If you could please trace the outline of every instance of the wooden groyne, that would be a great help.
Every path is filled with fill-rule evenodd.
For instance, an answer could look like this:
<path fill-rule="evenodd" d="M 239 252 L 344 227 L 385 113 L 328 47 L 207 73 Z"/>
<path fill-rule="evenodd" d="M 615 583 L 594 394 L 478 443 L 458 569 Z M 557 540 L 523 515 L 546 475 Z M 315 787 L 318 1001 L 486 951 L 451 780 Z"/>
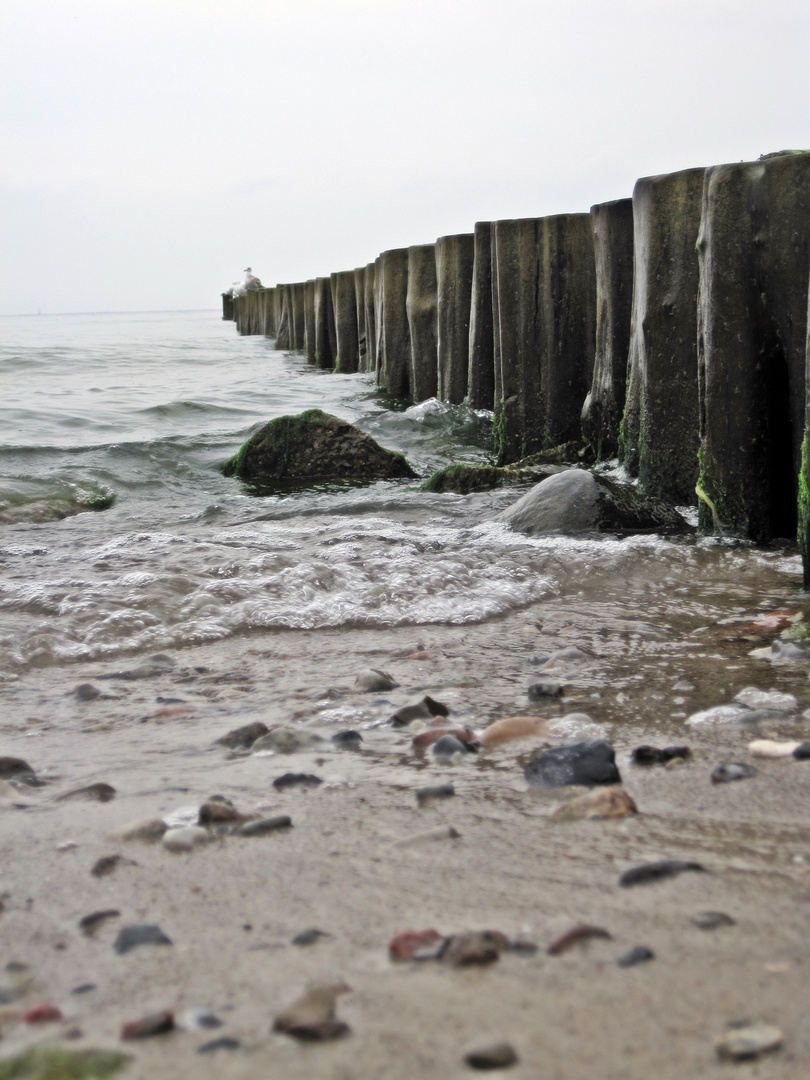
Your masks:
<path fill-rule="evenodd" d="M 630 198 L 594 205 L 588 213 L 477 223 L 471 233 L 441 237 L 434 243 L 386 251 L 365 266 L 298 283 L 223 295 L 223 319 L 233 319 L 240 334 L 262 334 L 276 339 L 277 347 L 304 351 L 310 363 L 339 372 L 371 371 L 389 397 L 416 401 L 431 397 L 494 411 L 497 456 L 501 465 L 572 440 L 586 444 L 597 460 L 618 456 L 644 491 L 680 504 L 698 505 L 701 527 L 760 541 L 797 536 L 804 556 L 806 585 L 810 583 L 810 491 L 808 487 L 810 243 L 810 152 L 789 151 L 750 161 L 639 179 Z"/>

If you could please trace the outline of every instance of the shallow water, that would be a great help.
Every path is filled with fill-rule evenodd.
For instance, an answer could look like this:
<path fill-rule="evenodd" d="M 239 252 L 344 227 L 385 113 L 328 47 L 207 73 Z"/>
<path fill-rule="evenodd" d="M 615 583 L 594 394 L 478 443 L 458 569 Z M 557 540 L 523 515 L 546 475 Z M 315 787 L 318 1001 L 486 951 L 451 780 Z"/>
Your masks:
<path fill-rule="evenodd" d="M 492 521 L 518 495 L 514 489 L 465 496 L 424 494 L 415 481 L 323 485 L 260 497 L 219 469 L 258 423 L 316 405 L 360 425 L 383 445 L 404 453 L 422 477 L 453 460 L 488 461 L 489 419 L 465 409 L 428 402 L 400 412 L 384 409 L 369 375 L 335 375 L 312 368 L 301 356 L 277 352 L 264 337 L 240 337 L 213 312 L 3 318 L 0 369 L 3 381 L 0 514 L 35 519 L 0 524 L 0 670 L 15 670 L 200 644 L 262 631 L 484 623 L 553 599 L 593 612 L 605 624 L 630 619 L 684 623 L 725 616 L 736 589 L 741 611 L 766 599 L 771 605 L 796 592 L 802 568 L 791 551 L 760 552 L 707 540 L 525 538 Z M 66 508 L 98 510 L 51 521 Z"/>

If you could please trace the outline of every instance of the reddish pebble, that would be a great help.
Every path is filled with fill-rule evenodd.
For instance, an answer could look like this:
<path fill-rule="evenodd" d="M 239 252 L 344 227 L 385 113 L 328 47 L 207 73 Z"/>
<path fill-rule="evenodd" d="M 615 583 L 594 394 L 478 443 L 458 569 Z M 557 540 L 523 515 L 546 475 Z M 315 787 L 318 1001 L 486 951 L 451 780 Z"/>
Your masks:
<path fill-rule="evenodd" d="M 395 960 L 409 960 L 417 950 L 430 947 L 439 943 L 443 937 L 433 928 L 427 930 L 410 932 L 404 932 L 394 937 L 389 944 L 389 956 Z"/>
<path fill-rule="evenodd" d="M 547 949 L 548 955 L 561 955 L 576 945 L 587 940 L 596 938 L 612 940 L 610 933 L 603 928 L 585 924 L 577 924 L 554 941 Z"/>
<path fill-rule="evenodd" d="M 26 1023 L 32 1024 L 59 1021 L 63 1020 L 63 1015 L 57 1007 L 47 1003 L 43 1003 L 32 1007 L 25 1013 L 23 1018 Z"/>
<path fill-rule="evenodd" d="M 169 1011 L 161 1011 L 124 1024 L 121 1030 L 121 1039 L 125 1040 L 151 1037 L 171 1031 L 174 1027 L 174 1015 Z"/>
<path fill-rule="evenodd" d="M 158 710 L 150 715 L 149 719 L 159 719 L 191 714 L 194 712 L 194 708 L 190 706 L 177 706 L 173 707 L 169 707 Z"/>

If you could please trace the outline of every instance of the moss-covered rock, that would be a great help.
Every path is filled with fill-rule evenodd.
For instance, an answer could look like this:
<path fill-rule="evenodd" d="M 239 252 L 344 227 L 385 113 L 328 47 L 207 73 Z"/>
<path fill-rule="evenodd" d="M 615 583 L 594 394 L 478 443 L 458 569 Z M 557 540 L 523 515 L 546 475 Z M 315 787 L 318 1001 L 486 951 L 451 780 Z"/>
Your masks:
<path fill-rule="evenodd" d="M 234 456 L 222 465 L 224 475 L 261 483 L 302 480 L 345 479 L 368 480 L 402 478 L 415 478 L 415 473 L 403 455 L 382 448 L 368 435 L 352 425 L 315 408 L 296 416 L 285 416 L 269 422 L 253 434 Z"/>
<path fill-rule="evenodd" d="M 0 1062 L 0 1080 L 104 1080 L 115 1075 L 124 1065 L 131 1061 L 130 1056 L 119 1052 L 89 1049 L 70 1051 L 57 1046 L 45 1046 L 32 1047 L 13 1057 Z"/>
<path fill-rule="evenodd" d="M 514 470 L 487 465 L 453 464 L 435 472 L 421 485 L 421 490 L 426 492 L 466 494 L 479 491 L 490 490 L 516 478 Z"/>

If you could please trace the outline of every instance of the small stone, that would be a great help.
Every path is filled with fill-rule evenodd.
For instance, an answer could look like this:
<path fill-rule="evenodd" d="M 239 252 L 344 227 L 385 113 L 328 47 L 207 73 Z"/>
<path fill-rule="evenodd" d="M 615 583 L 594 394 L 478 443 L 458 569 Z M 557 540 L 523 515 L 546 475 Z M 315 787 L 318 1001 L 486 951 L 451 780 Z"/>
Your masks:
<path fill-rule="evenodd" d="M 192 851 L 197 846 L 208 841 L 209 835 L 206 829 L 198 826 L 186 826 L 178 828 L 173 828 L 166 831 L 162 838 L 162 844 L 168 850 L 175 853 Z"/>
<path fill-rule="evenodd" d="M 414 736 L 412 743 L 415 750 L 420 751 L 424 750 L 440 741 L 446 735 L 451 736 L 465 744 L 465 748 L 475 752 L 477 744 L 474 732 L 468 727 L 462 727 L 432 726 Z"/>
<path fill-rule="evenodd" d="M 40 1003 L 30 1008 L 24 1013 L 23 1018 L 24 1022 L 28 1024 L 37 1024 L 61 1021 L 64 1019 L 62 1012 L 55 1006 L 49 1003 Z"/>
<path fill-rule="evenodd" d="M 219 796 L 215 796 L 201 805 L 198 815 L 198 824 L 206 827 L 223 824 L 241 823 L 247 820 L 246 816 L 238 811 L 231 801 Z"/>
<path fill-rule="evenodd" d="M 794 695 L 775 691 L 764 691 L 754 687 L 747 687 L 738 693 L 733 700 L 738 703 L 752 709 L 761 709 L 774 710 L 782 712 L 792 712 L 798 709 L 798 701 Z"/>
<path fill-rule="evenodd" d="M 315 928 L 311 928 L 298 933 L 292 940 L 292 944 L 298 946 L 308 946 L 317 942 L 321 938 L 331 936 L 327 933 Z"/>
<path fill-rule="evenodd" d="M 111 801 L 116 796 L 116 789 L 107 783 L 99 782 L 76 789 L 58 796 L 58 801 L 74 799 L 85 799 L 105 803 Z"/>
<path fill-rule="evenodd" d="M 637 805 L 623 788 L 613 787 L 584 794 L 559 805 L 555 808 L 550 817 L 559 821 L 619 819 L 638 813 Z"/>
<path fill-rule="evenodd" d="M 611 934 L 603 928 L 581 922 L 570 929 L 555 940 L 547 949 L 547 953 L 553 956 L 560 955 L 568 951 L 576 945 L 595 938 L 612 940 Z"/>
<path fill-rule="evenodd" d="M 793 752 L 793 757 L 799 760 L 806 760 L 810 759 L 810 740 L 800 743 Z"/>
<path fill-rule="evenodd" d="M 736 921 L 726 913 L 706 911 L 708 912 L 700 912 L 690 917 L 690 921 L 698 928 L 705 931 L 736 925 Z"/>
<path fill-rule="evenodd" d="M 661 748 L 644 745 L 634 749 L 631 758 L 633 763 L 640 766 L 649 766 L 659 764 L 664 765 L 675 759 L 687 759 L 691 757 L 691 749 L 686 746 L 672 746 Z"/>
<path fill-rule="evenodd" d="M 329 740 L 335 745 L 342 749 L 357 749 L 363 741 L 361 734 L 354 730 L 348 730 L 335 733 Z"/>
<path fill-rule="evenodd" d="M 616 961 L 617 965 L 623 968 L 631 967 L 654 959 L 655 955 L 647 946 L 636 946 L 630 950 Z"/>
<path fill-rule="evenodd" d="M 509 942 L 505 935 L 497 931 L 481 931 L 454 935 L 448 938 L 439 958 L 445 963 L 458 967 L 485 965 L 498 960 L 502 951 L 508 950 Z"/>
<path fill-rule="evenodd" d="M 323 741 L 322 736 L 302 730 L 280 727 L 269 732 L 257 740 L 251 747 L 251 752 L 271 751 L 282 754 L 294 753 L 309 749 L 313 746 Z"/>
<path fill-rule="evenodd" d="M 486 746 L 512 739 L 540 736 L 548 734 L 547 722 L 544 718 L 535 716 L 518 716 L 504 718 L 489 725 L 483 732 L 480 737 L 481 744 Z"/>
<path fill-rule="evenodd" d="M 0 779 L 8 779 L 12 777 L 17 777 L 25 775 L 35 775 L 34 771 L 28 763 L 22 759 L 8 756 L 0 756 Z"/>
<path fill-rule="evenodd" d="M 167 826 L 161 819 L 153 818 L 142 818 L 119 827 L 108 834 L 109 839 L 125 841 L 141 841 L 154 842 L 160 840 L 167 830 Z"/>
<path fill-rule="evenodd" d="M 444 734 L 434 743 L 432 751 L 434 756 L 439 757 L 451 757 L 457 753 L 465 755 L 468 753 L 475 753 L 476 751 L 473 745 L 450 734 Z"/>
<path fill-rule="evenodd" d="M 621 784 L 621 776 L 615 764 L 614 749 L 604 740 L 583 740 L 543 751 L 531 760 L 524 770 L 525 779 L 532 785 L 543 787 L 557 787 L 575 784 L 589 786 L 600 784 Z"/>
<path fill-rule="evenodd" d="M 448 825 L 407 836 L 394 842 L 393 846 L 397 848 L 403 848 L 410 847 L 447 839 L 457 839 L 462 836 L 453 826 Z"/>
<path fill-rule="evenodd" d="M 390 958 L 397 961 L 411 960 L 415 952 L 425 949 L 430 949 L 444 942 L 444 938 L 434 928 L 421 931 L 406 931 L 395 936 L 389 943 L 388 949 Z"/>
<path fill-rule="evenodd" d="M 116 953 L 120 955 L 126 954 L 135 948 L 146 945 L 172 946 L 172 942 L 156 924 L 136 924 L 123 927 L 120 931 L 113 946 Z"/>
<path fill-rule="evenodd" d="M 126 1040 L 145 1038 L 151 1037 L 166 1033 L 174 1029 L 174 1017 L 171 1011 L 161 1011 L 124 1024 L 122 1028 L 120 1038 Z"/>
<path fill-rule="evenodd" d="M 245 837 L 254 837 L 267 835 L 267 834 L 292 827 L 292 823 L 291 818 L 287 815 L 279 815 L 271 817 L 264 818 L 253 821 L 241 826 L 238 830 L 238 835 Z"/>
<path fill-rule="evenodd" d="M 314 986 L 285 1010 L 276 1016 L 272 1030 L 288 1034 L 303 1041 L 325 1041 L 341 1037 L 349 1033 L 348 1025 L 336 1019 L 336 999 L 341 993 L 349 992 L 350 988 L 343 983 Z"/>
<path fill-rule="evenodd" d="M 116 909 L 106 909 L 97 911 L 83 917 L 79 922 L 79 927 L 85 936 L 92 937 L 100 926 L 109 919 L 120 917 L 120 911 Z"/>
<path fill-rule="evenodd" d="M 740 723 L 750 711 L 744 706 L 740 704 L 734 705 L 720 705 L 704 710 L 699 711 L 689 716 L 684 722 L 688 725 L 694 727 L 705 727 L 723 724 Z"/>
<path fill-rule="evenodd" d="M 776 759 L 795 756 L 795 752 L 802 744 L 797 741 L 781 741 L 764 739 L 752 741 L 748 746 L 748 752 L 755 757 Z"/>
<path fill-rule="evenodd" d="M 425 696 L 420 702 L 404 706 L 398 710 L 390 717 L 389 722 L 393 727 L 401 727 L 409 725 L 415 720 L 429 720 L 438 716 L 447 717 L 450 711 L 448 707 L 429 696 Z"/>
<path fill-rule="evenodd" d="M 369 668 L 361 671 L 357 676 L 355 682 L 355 688 L 363 692 L 386 692 L 397 688 L 399 685 L 390 674 L 378 669 Z"/>
<path fill-rule="evenodd" d="M 102 696 L 102 692 L 95 687 L 90 683 L 83 683 L 76 686 L 73 692 L 78 701 L 85 702 L 94 700 Z"/>
<path fill-rule="evenodd" d="M 418 806 L 422 807 L 430 805 L 432 802 L 454 797 L 455 793 L 454 787 L 452 783 L 447 784 L 427 786 L 416 791 L 416 798 Z"/>
<path fill-rule="evenodd" d="M 101 877 L 106 876 L 114 872 L 114 871 L 122 860 L 122 856 L 118 854 L 107 856 L 99 858 L 91 869 L 92 876 Z"/>
<path fill-rule="evenodd" d="M 735 762 L 729 763 L 721 763 L 712 770 L 711 777 L 712 784 L 726 783 L 753 777 L 757 775 L 757 771 L 754 767 L 750 766 L 745 763 Z"/>
<path fill-rule="evenodd" d="M 519 1059 L 517 1054 L 511 1045 L 505 1042 L 501 1042 L 478 1048 L 467 1053 L 464 1058 L 465 1063 L 470 1067 L 479 1070 L 490 1070 L 507 1068 L 517 1063 Z"/>
<path fill-rule="evenodd" d="M 175 1019 L 175 1024 L 179 1029 L 188 1031 L 215 1029 L 223 1025 L 223 1021 L 207 1008 L 193 1008 L 185 1011 L 180 1017 Z"/>
<path fill-rule="evenodd" d="M 674 877 L 686 872 L 706 872 L 704 867 L 696 862 L 672 860 L 661 860 L 629 869 L 620 876 L 619 883 L 620 887 L 628 887 L 655 882 Z"/>
<path fill-rule="evenodd" d="M 77 986 L 69 992 L 73 995 L 80 995 L 91 992 L 97 989 L 96 983 L 85 983 Z"/>
<path fill-rule="evenodd" d="M 531 702 L 536 702 L 551 698 L 558 698 L 563 696 L 564 692 L 562 684 L 555 682 L 538 682 L 528 686 L 528 697 Z"/>
<path fill-rule="evenodd" d="M 216 1039 L 210 1041 L 198 1047 L 197 1052 L 202 1054 L 214 1052 L 221 1049 L 228 1050 L 235 1050 L 240 1048 L 241 1044 L 237 1039 L 227 1036 L 221 1036 Z"/>
<path fill-rule="evenodd" d="M 268 733 L 268 728 L 263 722 L 255 722 L 232 730 L 217 740 L 218 744 L 234 749 L 238 748 L 249 749 L 260 738 Z"/>
<path fill-rule="evenodd" d="M 164 655 L 157 655 L 132 668 L 104 674 L 97 677 L 101 680 L 136 681 L 151 678 L 170 673 L 175 666 L 175 662 L 169 657 Z"/>
<path fill-rule="evenodd" d="M 781 1047 L 783 1040 L 782 1032 L 777 1027 L 761 1023 L 732 1029 L 715 1040 L 715 1049 L 720 1059 L 737 1061 L 753 1059 L 764 1053 L 776 1050 Z"/>
<path fill-rule="evenodd" d="M 681 693 L 694 691 L 696 688 L 694 684 L 685 679 L 681 679 L 672 687 L 673 691 Z"/>
<path fill-rule="evenodd" d="M 298 786 L 308 788 L 316 788 L 323 782 L 322 779 L 312 774 L 297 773 L 289 772 L 273 780 L 272 785 L 276 790 L 286 790 L 290 788 Z"/>

